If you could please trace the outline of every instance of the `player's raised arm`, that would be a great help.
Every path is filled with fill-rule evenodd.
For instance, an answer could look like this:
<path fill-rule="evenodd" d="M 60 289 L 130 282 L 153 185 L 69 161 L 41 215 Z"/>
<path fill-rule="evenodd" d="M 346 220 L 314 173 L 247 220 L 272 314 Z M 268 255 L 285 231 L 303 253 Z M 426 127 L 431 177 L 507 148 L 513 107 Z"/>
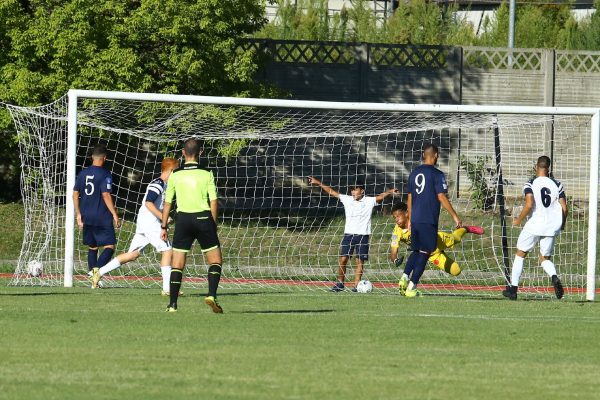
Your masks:
<path fill-rule="evenodd" d="M 341 194 L 329 186 L 324 184 L 319 180 L 318 179 L 311 176 L 309 176 L 308 179 L 308 183 L 312 185 L 320 186 L 322 190 L 328 194 L 333 197 L 339 198 Z"/>
<path fill-rule="evenodd" d="M 376 202 L 380 203 L 381 202 L 387 197 L 391 195 L 398 194 L 399 194 L 399 190 L 395 188 L 393 188 L 383 192 L 376 196 Z"/>

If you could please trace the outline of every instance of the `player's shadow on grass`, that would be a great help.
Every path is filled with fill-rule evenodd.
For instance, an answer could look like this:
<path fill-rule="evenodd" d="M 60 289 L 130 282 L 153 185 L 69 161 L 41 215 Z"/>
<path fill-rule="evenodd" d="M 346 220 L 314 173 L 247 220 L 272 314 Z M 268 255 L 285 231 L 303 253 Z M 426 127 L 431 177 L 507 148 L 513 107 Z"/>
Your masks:
<path fill-rule="evenodd" d="M 302 314 L 323 313 L 329 313 L 334 312 L 337 310 L 329 309 L 316 309 L 318 310 L 312 309 L 299 309 L 295 310 L 258 310 L 240 311 L 236 313 L 249 314 Z"/>
<path fill-rule="evenodd" d="M 41 296 L 66 295 L 70 296 L 75 295 L 82 295 L 87 293 L 79 293 L 75 292 L 71 293 L 67 292 L 36 292 L 34 293 L 0 293 L 0 297 L 5 296 Z"/>
<path fill-rule="evenodd" d="M 219 292 L 218 296 L 221 297 L 232 296 L 251 295 L 255 295 L 278 294 L 288 294 L 291 292 L 285 291 L 263 291 L 253 292 L 250 291 L 246 292 L 235 292 L 231 293 L 223 292 Z M 205 292 L 201 292 L 203 293 L 198 293 L 190 294 L 189 297 L 201 297 L 203 298 L 209 294 Z"/>

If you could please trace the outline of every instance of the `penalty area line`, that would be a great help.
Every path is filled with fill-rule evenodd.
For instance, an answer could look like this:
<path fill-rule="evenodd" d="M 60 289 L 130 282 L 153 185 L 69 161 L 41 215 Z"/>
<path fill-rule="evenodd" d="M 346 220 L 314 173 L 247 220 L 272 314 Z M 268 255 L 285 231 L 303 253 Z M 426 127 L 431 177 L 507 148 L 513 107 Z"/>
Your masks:
<path fill-rule="evenodd" d="M 372 313 L 362 313 L 359 315 L 381 317 L 402 317 L 425 318 L 456 319 L 483 320 L 499 320 L 520 321 L 524 320 L 531 321 L 531 320 L 557 322 L 568 320 L 575 320 L 592 323 L 600 323 L 600 318 L 596 317 L 568 316 L 554 316 L 527 315 L 513 316 L 494 316 L 478 314 L 477 315 L 461 314 L 446 314 L 424 313 L 388 313 L 384 314 Z"/>

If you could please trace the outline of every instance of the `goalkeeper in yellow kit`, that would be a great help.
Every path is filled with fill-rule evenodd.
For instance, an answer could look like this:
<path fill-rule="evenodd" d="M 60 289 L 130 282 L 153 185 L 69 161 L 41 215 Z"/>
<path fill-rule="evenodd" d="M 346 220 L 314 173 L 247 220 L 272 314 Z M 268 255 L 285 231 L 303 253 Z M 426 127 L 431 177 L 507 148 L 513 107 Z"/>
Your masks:
<path fill-rule="evenodd" d="M 461 273 L 461 269 L 458 263 L 447 255 L 444 251 L 449 248 L 460 242 L 465 233 L 484 234 L 484 229 L 478 226 L 464 226 L 454 230 L 452 233 L 438 231 L 436 248 L 431 254 L 428 261 L 440 269 L 453 276 L 457 276 Z M 401 242 L 411 247 L 411 233 L 409 229 L 409 220 L 407 204 L 399 201 L 392 206 L 392 215 L 396 223 L 393 233 L 391 243 L 391 252 L 390 257 L 397 267 L 401 265 L 404 257 L 397 254 Z M 402 278 L 408 280 L 408 276 Z"/>

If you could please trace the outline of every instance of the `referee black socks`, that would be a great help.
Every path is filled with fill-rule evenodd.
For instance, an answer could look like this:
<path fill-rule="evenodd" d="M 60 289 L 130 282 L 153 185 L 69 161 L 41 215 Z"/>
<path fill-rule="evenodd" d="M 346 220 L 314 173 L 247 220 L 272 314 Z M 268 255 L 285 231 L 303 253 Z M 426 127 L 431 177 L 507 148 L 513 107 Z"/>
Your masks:
<path fill-rule="evenodd" d="M 181 285 L 183 273 L 181 269 L 172 268 L 170 278 L 170 306 L 176 305 Z"/>
<path fill-rule="evenodd" d="M 222 268 L 221 264 L 211 264 L 208 268 L 208 295 L 216 298 L 216 294 L 221 275 Z"/>

